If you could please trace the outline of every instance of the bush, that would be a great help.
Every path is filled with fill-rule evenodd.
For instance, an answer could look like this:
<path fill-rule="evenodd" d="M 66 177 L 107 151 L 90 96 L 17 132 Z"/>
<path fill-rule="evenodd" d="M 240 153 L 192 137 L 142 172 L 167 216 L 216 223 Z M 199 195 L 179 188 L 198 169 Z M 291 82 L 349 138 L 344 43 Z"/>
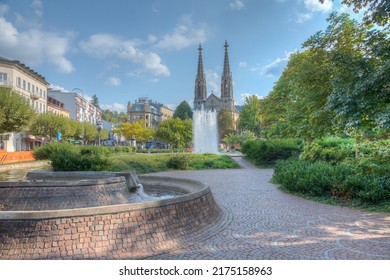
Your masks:
<path fill-rule="evenodd" d="M 248 140 L 244 142 L 241 148 L 241 152 L 251 161 L 259 165 L 264 165 L 275 164 L 277 160 L 286 159 L 293 157 L 298 157 L 302 151 L 303 141 L 296 139 L 276 139 L 267 141 L 259 140 Z"/>
<path fill-rule="evenodd" d="M 355 158 L 355 152 L 354 143 L 353 139 L 327 138 L 323 139 L 316 139 L 311 143 L 305 145 L 301 156 L 302 159 L 310 162 L 323 161 L 328 162 L 333 164 L 340 163 L 346 160 Z"/>
<path fill-rule="evenodd" d="M 352 199 L 359 200 L 363 203 L 376 203 L 390 198 L 390 181 L 389 174 L 383 175 L 376 173 L 364 174 L 360 168 L 356 166 L 341 164 L 336 165 L 325 162 L 312 162 L 296 159 L 288 159 L 290 160 L 278 161 L 275 166 L 273 180 L 281 185 L 288 190 L 297 193 L 319 197 L 330 197 L 344 202 Z"/>
<path fill-rule="evenodd" d="M 38 160 L 46 160 L 50 158 L 52 154 L 54 154 L 63 149 L 77 151 L 78 147 L 66 142 L 60 142 L 62 143 L 56 142 L 52 142 L 40 147 L 36 147 L 33 151 L 33 156 Z"/>
<path fill-rule="evenodd" d="M 78 149 L 71 145 L 65 145 L 61 147 L 55 152 L 51 154 L 50 158 L 52 167 L 56 171 L 101 171 L 109 169 L 109 162 L 106 156 L 103 155 L 94 149 Z"/>
<path fill-rule="evenodd" d="M 170 158 L 167 163 L 167 167 L 172 169 L 185 170 L 189 168 L 189 162 L 187 157 L 183 155 L 177 155 Z"/>

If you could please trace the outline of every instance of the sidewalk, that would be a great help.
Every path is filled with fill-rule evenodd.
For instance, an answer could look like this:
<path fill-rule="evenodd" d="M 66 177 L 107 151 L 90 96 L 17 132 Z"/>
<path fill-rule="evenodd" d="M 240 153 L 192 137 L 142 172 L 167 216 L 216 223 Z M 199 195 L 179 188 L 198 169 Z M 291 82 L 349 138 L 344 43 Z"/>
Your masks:
<path fill-rule="evenodd" d="M 195 171 L 163 172 L 158 175 L 195 179 L 204 182 L 210 186 L 215 199 L 225 212 L 224 217 L 217 226 L 205 233 L 196 244 L 171 252 L 154 256 L 149 259 L 268 259 L 272 260 L 281 259 L 346 259 L 350 260 L 359 259 L 381 259 L 390 260 L 390 214 L 364 212 L 340 207 L 321 204 L 290 195 L 278 190 L 276 186 L 268 182 L 272 176 L 272 169 L 259 169 L 240 158 L 234 158 L 243 167 L 239 169 Z"/>

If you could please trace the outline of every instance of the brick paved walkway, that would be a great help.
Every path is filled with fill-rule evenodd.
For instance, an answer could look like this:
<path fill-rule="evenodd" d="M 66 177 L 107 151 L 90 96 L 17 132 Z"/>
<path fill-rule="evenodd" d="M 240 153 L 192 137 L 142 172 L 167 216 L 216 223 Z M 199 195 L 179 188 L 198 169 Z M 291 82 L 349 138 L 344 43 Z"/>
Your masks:
<path fill-rule="evenodd" d="M 198 238 L 197 242 L 185 248 L 154 256 L 150 259 L 296 259 L 383 259 L 390 260 L 390 214 L 370 213 L 333 206 L 325 205 L 305 200 L 282 192 L 274 185 L 269 183 L 272 173 L 272 169 L 258 169 L 246 162 L 240 158 L 235 158 L 241 165 L 242 169 L 227 170 L 188 171 L 163 173 L 158 175 L 174 176 L 195 179 L 209 185 L 218 204 L 224 209 L 225 213 L 220 223 Z"/>

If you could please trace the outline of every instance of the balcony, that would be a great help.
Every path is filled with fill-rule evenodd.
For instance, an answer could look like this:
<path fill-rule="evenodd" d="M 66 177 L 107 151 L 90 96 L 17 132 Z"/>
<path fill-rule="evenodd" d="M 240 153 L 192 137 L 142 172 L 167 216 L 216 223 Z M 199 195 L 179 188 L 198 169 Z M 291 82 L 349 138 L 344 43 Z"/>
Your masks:
<path fill-rule="evenodd" d="M 30 98 L 35 101 L 39 99 L 40 97 L 38 94 L 34 93 L 30 93 Z"/>

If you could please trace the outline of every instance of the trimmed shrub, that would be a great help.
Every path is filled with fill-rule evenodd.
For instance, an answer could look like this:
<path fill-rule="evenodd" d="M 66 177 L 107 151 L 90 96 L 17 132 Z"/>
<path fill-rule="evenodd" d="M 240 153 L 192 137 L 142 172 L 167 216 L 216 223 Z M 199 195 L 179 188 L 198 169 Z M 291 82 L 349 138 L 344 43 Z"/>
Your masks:
<path fill-rule="evenodd" d="M 96 150 L 88 149 L 81 150 L 74 147 L 75 146 L 69 145 L 71 146 L 63 146 L 50 156 L 51 164 L 55 171 L 101 171 L 109 169 L 109 162 L 106 156 L 103 155 Z"/>
<path fill-rule="evenodd" d="M 75 151 L 79 148 L 78 147 L 66 142 L 53 142 L 47 144 L 43 146 L 34 148 L 33 152 L 33 156 L 38 160 L 46 160 L 50 158 L 52 154 L 54 154 L 63 149 Z"/>
<path fill-rule="evenodd" d="M 170 158 L 167 163 L 167 167 L 172 169 L 185 170 L 189 168 L 189 162 L 187 157 L 183 155 L 177 155 Z"/>
<path fill-rule="evenodd" d="M 248 140 L 244 142 L 241 148 L 241 152 L 250 160 L 256 164 L 263 165 L 275 164 L 277 160 L 286 159 L 293 157 L 298 157 L 302 151 L 303 147 L 303 141 L 298 139 L 275 139 L 273 140 L 264 141 L 262 140 Z"/>
<path fill-rule="evenodd" d="M 306 144 L 301 155 L 302 159 L 310 162 L 323 161 L 328 162 L 333 164 L 340 163 L 349 159 L 354 159 L 355 155 L 354 140 L 352 139 L 326 138 L 324 139 L 315 139 L 311 144 Z"/>
<path fill-rule="evenodd" d="M 288 190 L 297 193 L 319 197 L 330 197 L 344 202 L 353 199 L 358 200 L 364 203 L 376 203 L 390 198 L 390 181 L 389 174 L 383 175 L 376 173 L 364 174 L 360 168 L 352 165 L 340 164 L 336 165 L 325 162 L 312 162 L 296 159 L 288 159 L 290 160 L 279 161 L 275 164 L 273 180 L 281 185 Z"/>

